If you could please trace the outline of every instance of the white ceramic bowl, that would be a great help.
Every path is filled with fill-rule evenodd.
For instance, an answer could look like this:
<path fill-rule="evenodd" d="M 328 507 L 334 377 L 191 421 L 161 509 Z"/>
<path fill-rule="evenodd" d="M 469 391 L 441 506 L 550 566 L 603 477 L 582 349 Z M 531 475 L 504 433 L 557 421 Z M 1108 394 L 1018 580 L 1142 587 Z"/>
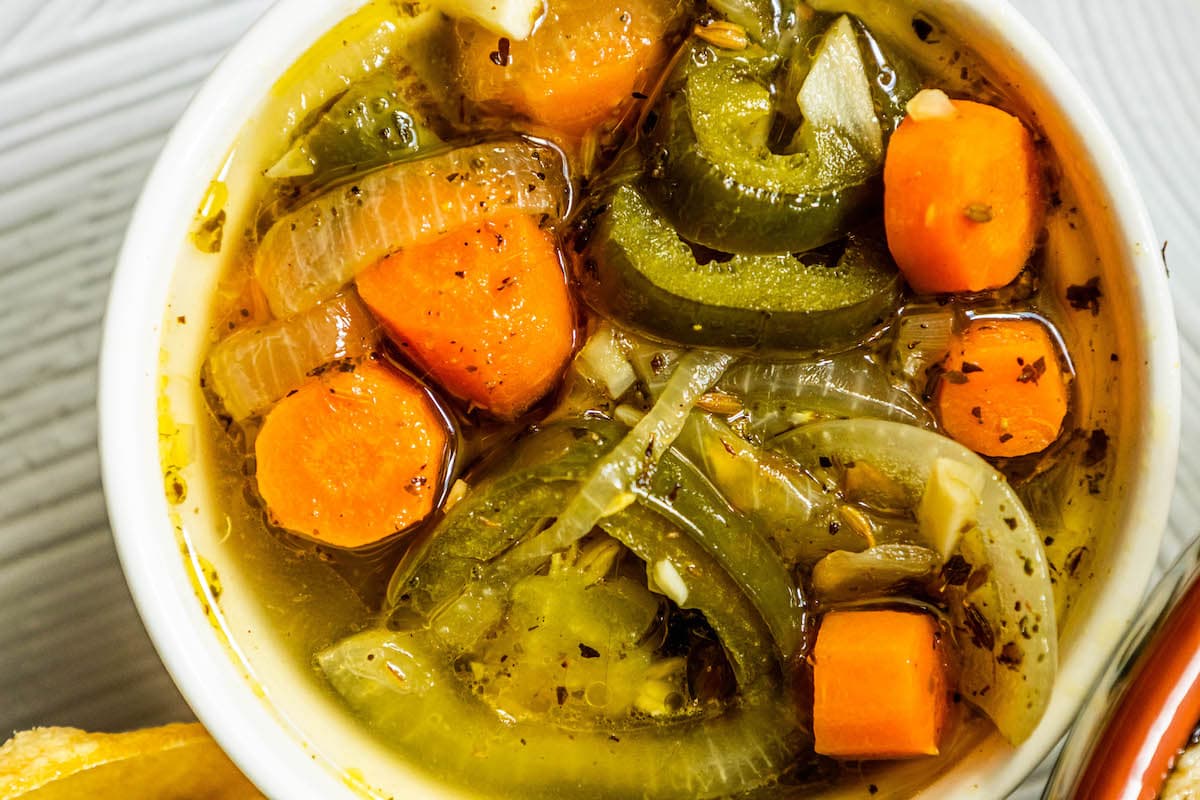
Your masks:
<path fill-rule="evenodd" d="M 164 493 L 157 431 L 160 360 L 166 314 L 206 310 L 205 287 L 183 276 L 172 282 L 194 213 L 207 186 L 265 92 L 310 43 L 361 4 L 361 0 L 280 0 L 219 65 L 179 122 L 148 181 L 132 221 L 114 281 L 105 328 L 101 369 L 100 414 L 103 475 L 115 538 L 134 599 L 165 664 L 200 719 L 250 778 L 273 798 L 359 798 L 360 775 L 399 796 L 453 796 L 397 763 L 329 711 L 329 701 L 305 686 L 297 668 L 278 655 L 276 641 L 241 618 L 224 622 L 248 627 L 223 643 L 193 587 L 193 572 L 181 554 L 179 536 L 204 536 L 203 485 L 189 487 L 197 507 L 178 535 Z M 993 736 L 923 793 L 921 797 L 1002 798 L 1022 780 L 1059 739 L 1136 611 L 1150 575 L 1165 524 L 1177 454 L 1180 392 L 1176 333 L 1157 241 L 1128 169 L 1097 112 L 1048 44 L 1011 7 L 999 0 L 926 0 L 913 3 L 968 41 L 1018 89 L 1056 149 L 1074 187 L 1101 256 L 1106 313 L 1116 314 L 1125 346 L 1121 363 L 1120 406 L 1131 421 L 1119 442 L 1127 486 L 1125 506 L 1096 555 L 1096 579 L 1064 631 L 1060 677 L 1049 710 L 1035 736 L 1015 750 Z M 195 358 L 202 339 L 195 338 L 180 357 Z"/>

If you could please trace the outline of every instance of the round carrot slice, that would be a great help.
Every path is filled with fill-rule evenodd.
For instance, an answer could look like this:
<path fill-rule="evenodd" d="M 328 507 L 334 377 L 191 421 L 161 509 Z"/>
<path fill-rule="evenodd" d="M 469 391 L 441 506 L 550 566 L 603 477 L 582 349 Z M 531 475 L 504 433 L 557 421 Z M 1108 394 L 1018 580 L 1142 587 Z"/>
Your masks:
<path fill-rule="evenodd" d="M 885 218 L 889 248 L 911 287 L 919 293 L 975 292 L 1004 286 L 1014 280 L 1027 262 L 1040 229 L 1044 210 L 1042 180 L 1032 135 L 1017 118 L 995 107 L 968 101 L 948 101 L 941 96 L 943 113 L 907 117 L 889 142 L 885 166 Z"/>
<path fill-rule="evenodd" d="M 278 403 L 267 416 L 255 443 L 258 488 L 275 525 L 336 547 L 355 548 L 371 544 L 412 526 L 433 511 L 448 451 L 449 429 L 429 394 L 413 380 L 378 362 L 366 362 L 352 371 L 333 371 L 313 380 Z"/>
<path fill-rule="evenodd" d="M 1060 362 L 1057 346 L 1044 326 L 1032 320 L 979 318 L 953 339 L 936 392 L 935 403 L 937 414 L 947 433 L 962 444 L 983 455 L 999 457 L 1014 457 L 1042 451 L 1051 445 L 1060 434 L 1068 407 L 1068 386 Z"/>

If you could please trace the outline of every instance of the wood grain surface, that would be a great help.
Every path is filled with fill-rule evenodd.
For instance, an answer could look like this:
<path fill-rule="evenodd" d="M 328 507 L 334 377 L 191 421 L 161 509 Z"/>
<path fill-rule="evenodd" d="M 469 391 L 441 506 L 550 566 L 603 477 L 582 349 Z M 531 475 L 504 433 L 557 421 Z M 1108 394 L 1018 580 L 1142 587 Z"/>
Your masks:
<path fill-rule="evenodd" d="M 69 725 L 114 731 L 191 717 L 161 666 L 131 604 L 112 545 L 99 482 L 95 401 L 99 329 L 111 271 L 137 193 L 171 125 L 222 53 L 269 6 L 269 0 L 0 0 L 0 737 L 32 725 Z M 1105 114 L 1137 175 L 1167 253 L 1182 338 L 1184 379 L 1184 447 L 1168 537 L 1160 555 L 1160 567 L 1172 560 L 1200 523 L 1200 420 L 1188 413 L 1200 405 L 1200 228 L 1195 222 L 1200 203 L 1200 5 L 1198 0 L 1014 0 L 1075 71 Z M 1025 800 L 1039 796 L 1044 769 L 1013 796 Z"/>

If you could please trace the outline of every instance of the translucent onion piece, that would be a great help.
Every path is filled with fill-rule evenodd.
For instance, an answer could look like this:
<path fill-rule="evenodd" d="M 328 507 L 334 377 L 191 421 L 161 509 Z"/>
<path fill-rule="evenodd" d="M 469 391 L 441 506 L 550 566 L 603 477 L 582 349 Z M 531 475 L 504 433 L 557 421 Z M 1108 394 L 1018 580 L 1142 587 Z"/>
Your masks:
<path fill-rule="evenodd" d="M 903 314 L 898 322 L 895 343 L 893 349 L 893 364 L 896 371 L 906 379 L 921 387 L 926 381 L 928 369 L 943 358 L 949 350 L 957 315 L 952 307 L 929 312 Z"/>
<path fill-rule="evenodd" d="M 255 270 L 273 311 L 280 318 L 303 311 L 336 292 L 361 271 L 395 250 L 433 240 L 460 226 L 504 211 L 548 215 L 557 220 L 570 209 L 570 190 L 561 153 L 553 147 L 523 140 L 469 146 L 417 161 L 405 162 L 363 175 L 352 183 L 333 188 L 280 220 L 267 232 L 256 255 Z"/>
<path fill-rule="evenodd" d="M 379 333 L 375 320 L 354 292 L 346 292 L 288 319 L 273 321 L 261 327 L 240 331 L 221 341 L 210 354 L 207 365 L 208 383 L 236 421 L 264 412 L 289 392 L 304 383 L 313 371 L 335 360 L 361 358 L 379 346 Z"/>
<path fill-rule="evenodd" d="M 776 534 L 781 526 L 790 529 L 802 528 L 835 507 L 834 498 L 819 484 L 789 460 L 769 451 L 765 451 L 742 438 L 726 423 L 712 415 L 697 412 L 692 414 L 676 443 L 677 448 L 703 471 L 734 508 L 742 513 L 769 523 L 767 529 Z M 822 533 L 826 539 L 828 522 L 823 522 Z"/>
<path fill-rule="evenodd" d="M 815 11 L 825 14 L 849 14 L 861 20 L 869 20 L 871 33 L 882 42 L 896 47 L 924 73 L 932 77 L 931 83 L 954 95 L 965 94 L 988 101 L 988 94 L 995 94 L 995 90 L 985 85 L 982 90 L 978 84 L 972 82 L 979 77 L 977 56 L 972 52 L 965 52 L 957 37 L 946 35 L 937 20 L 924 13 L 917 14 L 916 18 L 930 25 L 933 35 L 918 36 L 914 23 L 914 12 L 911 6 L 891 0 L 809 0 L 808 5 Z"/>
<path fill-rule="evenodd" d="M 872 168 L 879 167 L 883 158 L 883 141 L 882 126 L 876 113 L 866 68 L 853 24 L 848 16 L 841 16 L 832 26 L 824 38 L 797 100 L 806 125 L 835 130 L 847 138 Z"/>
<path fill-rule="evenodd" d="M 619 399 L 637 381 L 637 376 L 625 353 L 625 345 L 610 324 L 605 323 L 592 335 L 580 352 L 576 362 L 577 369 L 588 378 L 601 384 L 612 399 Z"/>
<path fill-rule="evenodd" d="M 816 598 L 824 603 L 829 603 L 888 593 L 906 580 L 919 580 L 931 577 L 942 561 L 937 553 L 927 548 L 902 544 L 883 544 L 861 552 L 837 551 L 825 557 L 814 566 L 811 585 Z"/>
<path fill-rule="evenodd" d="M 928 410 L 908 392 L 894 384 L 887 370 L 865 356 L 852 354 L 827 360 L 786 363 L 746 362 L 730 370 L 720 384 L 720 389 L 744 398 L 749 421 L 749 431 L 764 438 L 769 438 L 818 417 L 833 418 L 879 418 L 934 429 L 934 422 Z"/>
<path fill-rule="evenodd" d="M 638 378 L 643 383 L 650 398 L 655 400 L 661 393 L 683 352 L 640 337 L 634 337 L 632 350 L 629 357 Z"/>
<path fill-rule="evenodd" d="M 545 12 L 545 0 L 434 0 L 434 5 L 450 17 L 474 20 L 492 33 L 518 40 L 526 39 L 532 32 L 536 23 Z"/>
<path fill-rule="evenodd" d="M 959 692 L 988 715 L 1005 738 L 1014 745 L 1027 739 L 1037 726 L 1049 702 L 1057 667 L 1057 628 L 1052 585 L 1041 538 L 1016 494 L 1003 476 L 975 454 L 950 439 L 910 426 L 886 421 L 862 419 L 819 423 L 801 428 L 774 443 L 802 465 L 816 465 L 820 458 L 869 463 L 905 486 L 915 504 L 924 492 L 936 459 L 949 459 L 986 474 L 976 526 L 963 535 L 959 552 L 983 581 L 951 606 L 951 614 L 962 660 Z"/>
<path fill-rule="evenodd" d="M 599 520 L 626 507 L 633 502 L 636 482 L 648 483 L 662 454 L 671 446 L 683 428 L 696 401 L 718 381 L 734 358 L 729 354 L 705 351 L 692 351 L 683 358 L 669 380 L 659 400 L 618 446 L 599 461 L 551 528 L 518 548 L 521 558 L 543 558 L 570 545 L 587 535 Z"/>

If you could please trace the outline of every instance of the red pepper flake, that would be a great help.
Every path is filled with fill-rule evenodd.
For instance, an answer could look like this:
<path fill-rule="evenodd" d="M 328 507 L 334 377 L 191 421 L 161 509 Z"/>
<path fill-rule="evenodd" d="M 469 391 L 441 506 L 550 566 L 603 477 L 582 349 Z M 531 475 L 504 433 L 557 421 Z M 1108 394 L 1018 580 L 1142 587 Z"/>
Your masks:
<path fill-rule="evenodd" d="M 1005 433 L 999 436 L 999 443 L 1006 443 L 1014 438 L 1013 434 L 1009 433 Z"/>
<path fill-rule="evenodd" d="M 961 371 L 964 375 L 974 373 L 982 372 L 983 368 L 976 364 L 964 361 L 962 364 Z"/>
<path fill-rule="evenodd" d="M 980 406 L 976 406 L 971 409 L 970 414 L 982 423 L 982 409 Z"/>

